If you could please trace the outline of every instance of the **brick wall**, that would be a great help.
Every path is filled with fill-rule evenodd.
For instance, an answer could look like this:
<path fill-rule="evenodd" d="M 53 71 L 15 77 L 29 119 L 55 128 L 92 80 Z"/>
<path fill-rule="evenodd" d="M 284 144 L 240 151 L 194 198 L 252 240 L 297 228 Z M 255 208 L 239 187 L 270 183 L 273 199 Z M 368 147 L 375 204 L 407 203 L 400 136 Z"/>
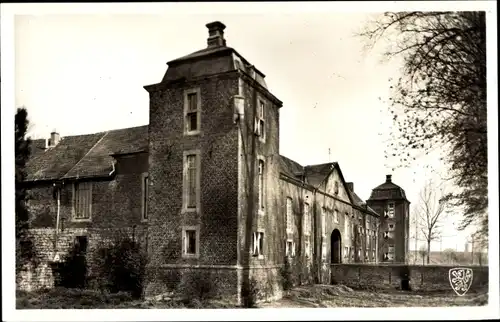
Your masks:
<path fill-rule="evenodd" d="M 147 296 L 168 291 L 178 281 L 173 273 L 164 273 L 184 269 L 182 265 L 191 265 L 195 267 L 215 265 L 237 265 L 237 187 L 238 183 L 237 166 L 237 129 L 233 122 L 232 96 L 237 94 L 238 88 L 237 74 L 225 74 L 215 77 L 192 79 L 178 84 L 168 83 L 161 89 L 150 92 L 149 159 L 149 177 L 151 181 L 149 200 L 149 261 L 147 271 L 148 286 L 146 292 Z M 182 213 L 183 186 L 183 152 L 190 150 L 198 150 L 200 161 L 200 207 L 197 212 Z M 201 100 L 201 134 L 190 136 L 184 135 L 184 90 L 199 89 Z M 195 226 L 199 225 L 199 257 L 187 259 L 182 257 L 182 226 Z M 165 282 L 157 283 L 160 279 L 171 279 Z"/>
<path fill-rule="evenodd" d="M 405 267 L 404 265 L 388 264 L 375 265 L 365 264 L 339 264 L 331 266 L 332 281 L 349 286 L 368 286 L 380 288 L 401 288 L 401 269 Z M 430 266 L 408 265 L 410 284 L 413 290 L 417 290 L 434 291 L 432 290 L 452 291 L 449 280 L 449 269 L 461 266 Z M 488 285 L 488 267 L 463 266 L 462 267 L 473 269 L 473 281 L 470 290 L 473 291 Z"/>

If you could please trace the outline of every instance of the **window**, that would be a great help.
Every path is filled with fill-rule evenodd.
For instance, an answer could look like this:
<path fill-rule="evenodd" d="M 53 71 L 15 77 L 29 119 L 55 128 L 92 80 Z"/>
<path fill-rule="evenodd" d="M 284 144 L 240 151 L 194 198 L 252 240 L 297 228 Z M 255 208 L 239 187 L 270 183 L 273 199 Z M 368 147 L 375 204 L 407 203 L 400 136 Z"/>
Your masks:
<path fill-rule="evenodd" d="M 345 246 L 344 249 L 344 258 L 346 258 L 347 260 L 349 253 L 349 247 Z"/>
<path fill-rule="evenodd" d="M 254 232 L 253 235 L 253 256 L 259 256 L 259 257 L 263 256 L 264 246 L 264 233 L 262 232 Z"/>
<path fill-rule="evenodd" d="M 255 118 L 254 131 L 255 134 L 260 137 L 261 140 L 265 140 L 265 122 L 264 118 L 265 112 L 265 103 L 261 100 L 259 100 L 259 103 L 257 109 L 257 114 Z"/>
<path fill-rule="evenodd" d="M 292 199 L 288 197 L 286 200 L 286 227 L 287 233 L 292 233 L 293 231 L 293 222 L 292 203 Z"/>
<path fill-rule="evenodd" d="M 310 204 L 306 203 L 304 205 L 304 235 L 309 235 L 311 231 L 311 222 L 309 210 L 309 205 Z"/>
<path fill-rule="evenodd" d="M 344 235 L 348 241 L 349 238 L 348 236 L 349 234 L 349 217 L 348 213 L 345 213 L 344 228 Z"/>
<path fill-rule="evenodd" d="M 185 134 L 189 135 L 196 134 L 200 132 L 200 116 L 201 112 L 200 108 L 201 102 L 199 89 L 194 89 L 185 92 L 184 115 L 185 113 Z"/>
<path fill-rule="evenodd" d="M 334 186 L 334 193 L 336 196 L 339 192 L 339 186 L 338 181 L 335 181 Z"/>
<path fill-rule="evenodd" d="M 359 248 L 357 252 L 358 259 L 362 258 L 361 257 L 361 251 Z"/>
<path fill-rule="evenodd" d="M 258 164 L 258 200 L 259 210 L 263 212 L 264 206 L 264 161 L 259 159 Z"/>
<path fill-rule="evenodd" d="M 334 221 L 335 223 L 339 223 L 338 212 L 336 209 L 334 212 Z"/>
<path fill-rule="evenodd" d="M 368 256 L 369 258 L 368 253 L 368 251 L 365 251 L 365 255 L 364 256 L 366 257 L 364 257 L 367 262 L 368 260 Z"/>
<path fill-rule="evenodd" d="M 366 245 L 369 245 L 370 241 L 370 232 L 368 229 L 366 236 Z"/>
<path fill-rule="evenodd" d="M 384 233 L 384 237 L 385 239 L 390 238 L 394 238 L 394 233 L 392 232 L 387 231 L 385 232 Z"/>
<path fill-rule="evenodd" d="M 74 185 L 74 219 L 79 220 L 88 220 L 91 218 L 92 194 L 92 182 L 81 182 Z"/>
<path fill-rule="evenodd" d="M 307 235 L 305 237 L 305 254 L 306 258 L 309 258 L 311 253 L 310 251 L 311 247 L 310 241 L 310 237 L 311 236 Z"/>
<path fill-rule="evenodd" d="M 182 240 L 183 238 L 182 247 L 182 253 L 183 257 L 188 258 L 195 258 L 199 256 L 199 226 L 188 226 L 183 228 L 182 233 Z"/>
<path fill-rule="evenodd" d="M 324 207 L 322 208 L 321 217 L 321 227 L 322 235 L 325 236 L 326 236 L 326 222 L 325 213 L 326 211 Z"/>
<path fill-rule="evenodd" d="M 143 174 L 142 177 L 142 220 L 147 220 L 148 218 L 148 212 L 147 214 L 148 208 L 148 193 L 149 181 L 148 174 Z"/>
<path fill-rule="evenodd" d="M 287 240 L 286 243 L 286 256 L 289 257 L 294 257 L 295 255 L 295 243 L 291 240 Z"/>
<path fill-rule="evenodd" d="M 326 260 L 327 254 L 326 255 L 327 251 L 326 244 L 324 241 L 322 244 L 322 259 L 325 260 Z"/>
<path fill-rule="evenodd" d="M 184 205 L 183 210 L 188 211 L 196 211 L 199 207 L 200 173 L 200 168 L 199 151 L 188 151 L 184 153 Z"/>
<path fill-rule="evenodd" d="M 395 207 L 394 202 L 393 204 L 392 202 L 388 204 L 388 208 L 386 217 L 390 218 L 394 218 Z"/>

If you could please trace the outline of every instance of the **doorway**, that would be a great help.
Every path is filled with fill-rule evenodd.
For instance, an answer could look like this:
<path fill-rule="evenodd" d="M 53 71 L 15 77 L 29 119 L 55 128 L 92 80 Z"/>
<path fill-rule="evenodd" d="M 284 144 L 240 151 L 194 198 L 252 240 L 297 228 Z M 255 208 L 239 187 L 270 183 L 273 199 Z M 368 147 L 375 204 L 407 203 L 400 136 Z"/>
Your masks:
<path fill-rule="evenodd" d="M 331 237 L 331 263 L 341 263 L 341 235 L 339 230 L 335 228 L 332 232 Z"/>

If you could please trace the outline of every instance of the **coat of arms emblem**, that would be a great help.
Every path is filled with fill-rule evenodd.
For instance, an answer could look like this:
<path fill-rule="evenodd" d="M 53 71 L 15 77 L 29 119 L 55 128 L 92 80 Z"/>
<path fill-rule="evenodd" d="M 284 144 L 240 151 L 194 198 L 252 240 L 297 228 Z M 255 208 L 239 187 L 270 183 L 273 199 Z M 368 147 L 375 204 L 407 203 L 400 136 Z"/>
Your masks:
<path fill-rule="evenodd" d="M 462 296 L 466 294 L 470 287 L 472 283 L 473 277 L 473 270 L 469 268 L 453 268 L 449 270 L 449 280 L 452 288 L 458 296 Z"/>

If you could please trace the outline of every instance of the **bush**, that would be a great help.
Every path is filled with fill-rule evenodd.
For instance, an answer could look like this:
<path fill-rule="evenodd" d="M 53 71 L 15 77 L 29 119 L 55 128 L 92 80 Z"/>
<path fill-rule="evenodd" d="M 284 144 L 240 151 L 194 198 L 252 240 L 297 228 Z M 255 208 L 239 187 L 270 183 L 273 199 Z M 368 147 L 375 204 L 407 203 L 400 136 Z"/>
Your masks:
<path fill-rule="evenodd" d="M 404 265 L 399 268 L 399 276 L 401 280 L 401 289 L 407 291 L 411 291 L 410 282 L 410 274 L 409 267 L 405 265 Z"/>
<path fill-rule="evenodd" d="M 178 292 L 181 296 L 183 301 L 186 305 L 195 305 L 193 304 L 201 305 L 194 302 L 195 300 L 202 303 L 211 298 L 215 297 L 215 289 L 212 278 L 210 273 L 198 270 L 194 270 L 189 272 L 188 272 L 182 280 L 178 287 Z"/>
<path fill-rule="evenodd" d="M 85 256 L 81 254 L 78 250 L 76 244 L 63 258 L 62 262 L 57 264 L 56 269 L 59 271 L 55 274 L 58 274 L 56 286 L 61 286 L 67 288 L 83 288 L 86 286 L 87 272 L 87 262 Z"/>
<path fill-rule="evenodd" d="M 96 286 L 102 289 L 107 290 L 112 293 L 127 292 L 131 294 L 133 298 L 140 298 L 143 293 L 146 260 L 146 256 L 141 252 L 139 244 L 127 238 L 115 242 L 108 247 L 101 248 L 98 252 L 99 262 L 99 267 L 95 282 Z"/>
<path fill-rule="evenodd" d="M 246 308 L 253 308 L 256 306 L 259 290 L 257 286 L 257 282 L 254 278 L 250 278 L 248 282 L 249 283 L 244 283 L 242 290 L 242 294 L 243 306 Z"/>
<path fill-rule="evenodd" d="M 293 278 L 293 269 L 292 265 L 289 260 L 285 257 L 285 262 L 283 267 L 280 268 L 281 282 L 282 282 L 283 290 L 287 291 L 293 288 L 293 283 L 294 285 Z"/>

